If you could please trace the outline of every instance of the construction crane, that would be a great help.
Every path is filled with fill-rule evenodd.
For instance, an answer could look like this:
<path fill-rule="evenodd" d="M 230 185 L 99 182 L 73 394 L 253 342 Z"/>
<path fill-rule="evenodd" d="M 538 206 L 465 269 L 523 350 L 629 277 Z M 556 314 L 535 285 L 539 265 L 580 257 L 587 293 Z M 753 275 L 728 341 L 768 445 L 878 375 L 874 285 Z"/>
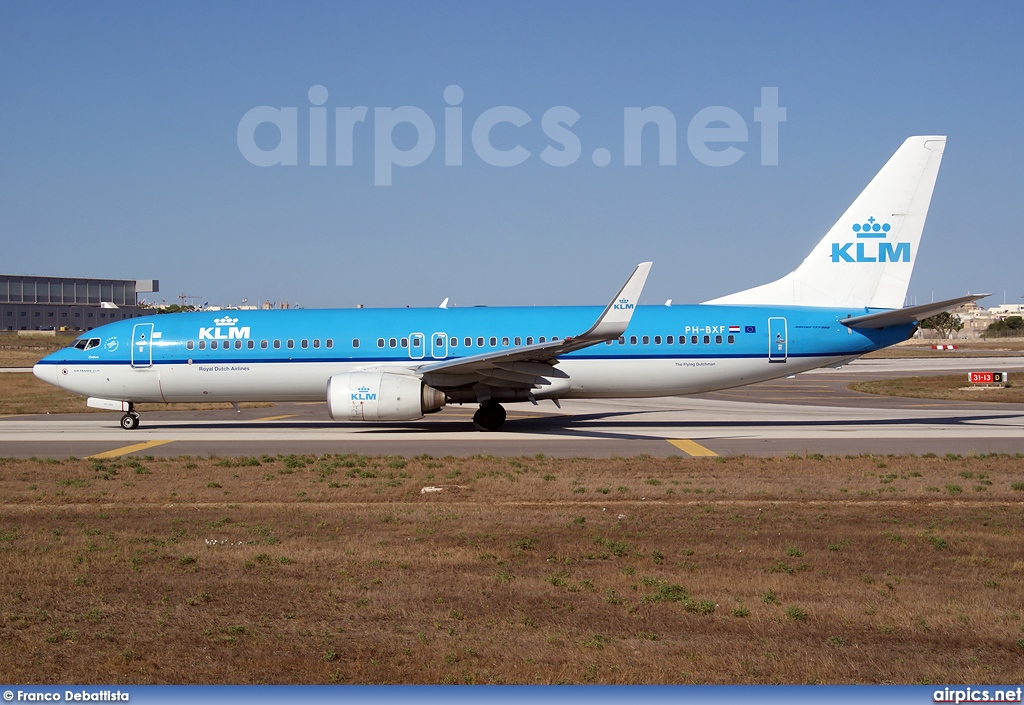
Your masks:
<path fill-rule="evenodd" d="M 186 300 L 191 301 L 197 301 L 203 297 L 191 295 L 181 294 L 178 297 L 181 303 L 180 305 L 183 309 L 186 304 Z"/>

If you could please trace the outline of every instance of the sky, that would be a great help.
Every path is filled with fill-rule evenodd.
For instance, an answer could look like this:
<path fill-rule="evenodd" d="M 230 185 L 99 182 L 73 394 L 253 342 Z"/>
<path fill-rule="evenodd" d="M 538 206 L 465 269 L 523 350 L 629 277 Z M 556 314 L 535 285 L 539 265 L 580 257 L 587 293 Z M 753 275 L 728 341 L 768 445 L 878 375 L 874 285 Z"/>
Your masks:
<path fill-rule="evenodd" d="M 988 290 L 984 306 L 1024 301 L 1020 215 L 1024 197 L 1024 146 L 1019 127 L 1024 111 L 1024 2 L 723 2 L 302 2 L 2 3 L 0 11 L 0 273 L 161 280 L 155 301 L 235 305 L 267 300 L 308 307 L 437 306 L 446 296 L 455 305 L 605 304 L 639 261 L 654 260 L 643 302 L 699 302 L 773 280 L 796 267 L 908 135 L 941 134 L 949 137 L 908 295 L 911 304 Z M 655 106 L 675 120 L 675 151 L 660 153 L 656 126 L 646 127 L 639 151 L 627 144 L 627 111 Z M 691 124 L 730 127 L 727 142 L 711 143 L 717 157 L 728 146 L 731 164 L 715 166 L 690 146 Z M 784 114 L 773 153 L 771 126 L 754 115 L 773 88 Z"/>

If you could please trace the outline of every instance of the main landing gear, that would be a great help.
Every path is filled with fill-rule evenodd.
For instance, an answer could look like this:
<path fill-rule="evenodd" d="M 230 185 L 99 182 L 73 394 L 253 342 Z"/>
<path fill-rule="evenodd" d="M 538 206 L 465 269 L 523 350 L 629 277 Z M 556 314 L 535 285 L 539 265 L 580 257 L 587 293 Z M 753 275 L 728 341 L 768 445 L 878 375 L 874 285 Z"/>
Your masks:
<path fill-rule="evenodd" d="M 495 431 L 499 429 L 506 420 L 506 413 L 503 407 L 498 403 L 493 401 L 489 401 L 481 404 L 479 409 L 475 413 L 473 417 L 474 424 L 481 430 L 490 431 Z"/>
<path fill-rule="evenodd" d="M 131 408 L 121 417 L 120 422 L 121 427 L 126 430 L 133 430 L 138 428 L 140 423 L 140 415 Z"/>

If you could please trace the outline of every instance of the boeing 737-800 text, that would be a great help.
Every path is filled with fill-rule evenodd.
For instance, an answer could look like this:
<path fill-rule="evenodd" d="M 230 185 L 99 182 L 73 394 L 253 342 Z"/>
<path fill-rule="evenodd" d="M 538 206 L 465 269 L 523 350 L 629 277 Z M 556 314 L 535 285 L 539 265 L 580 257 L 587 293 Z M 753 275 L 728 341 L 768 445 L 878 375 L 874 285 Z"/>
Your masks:
<path fill-rule="evenodd" d="M 84 333 L 73 345 L 40 359 L 33 370 L 40 379 L 86 397 L 88 406 L 122 411 L 121 426 L 131 430 L 140 424 L 134 405 L 140 402 L 326 401 L 330 418 L 340 421 L 402 421 L 418 419 L 451 403 L 480 404 L 473 419 L 480 428 L 496 431 L 506 419 L 501 403 L 575 398 L 648 397 L 691 394 L 754 383 L 846 361 L 911 337 L 920 319 L 982 297 L 977 295 L 902 309 L 945 143 L 945 136 L 909 137 L 797 269 L 777 281 L 697 305 L 638 306 L 651 263 L 641 263 L 605 308 L 553 307 L 228 311 L 157 315 L 112 323 Z"/>

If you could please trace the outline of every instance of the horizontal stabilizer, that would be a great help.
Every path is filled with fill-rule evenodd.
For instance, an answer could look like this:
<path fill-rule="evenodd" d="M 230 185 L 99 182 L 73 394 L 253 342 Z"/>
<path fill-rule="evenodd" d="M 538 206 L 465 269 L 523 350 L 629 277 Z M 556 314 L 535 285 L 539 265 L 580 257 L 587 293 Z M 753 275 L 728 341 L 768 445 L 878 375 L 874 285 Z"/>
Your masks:
<path fill-rule="evenodd" d="M 867 329 L 879 329 L 892 326 L 917 323 L 924 319 L 949 310 L 965 303 L 977 301 L 992 294 L 978 294 L 965 296 L 943 301 L 899 309 L 885 311 L 844 319 L 839 322 L 850 328 Z"/>

